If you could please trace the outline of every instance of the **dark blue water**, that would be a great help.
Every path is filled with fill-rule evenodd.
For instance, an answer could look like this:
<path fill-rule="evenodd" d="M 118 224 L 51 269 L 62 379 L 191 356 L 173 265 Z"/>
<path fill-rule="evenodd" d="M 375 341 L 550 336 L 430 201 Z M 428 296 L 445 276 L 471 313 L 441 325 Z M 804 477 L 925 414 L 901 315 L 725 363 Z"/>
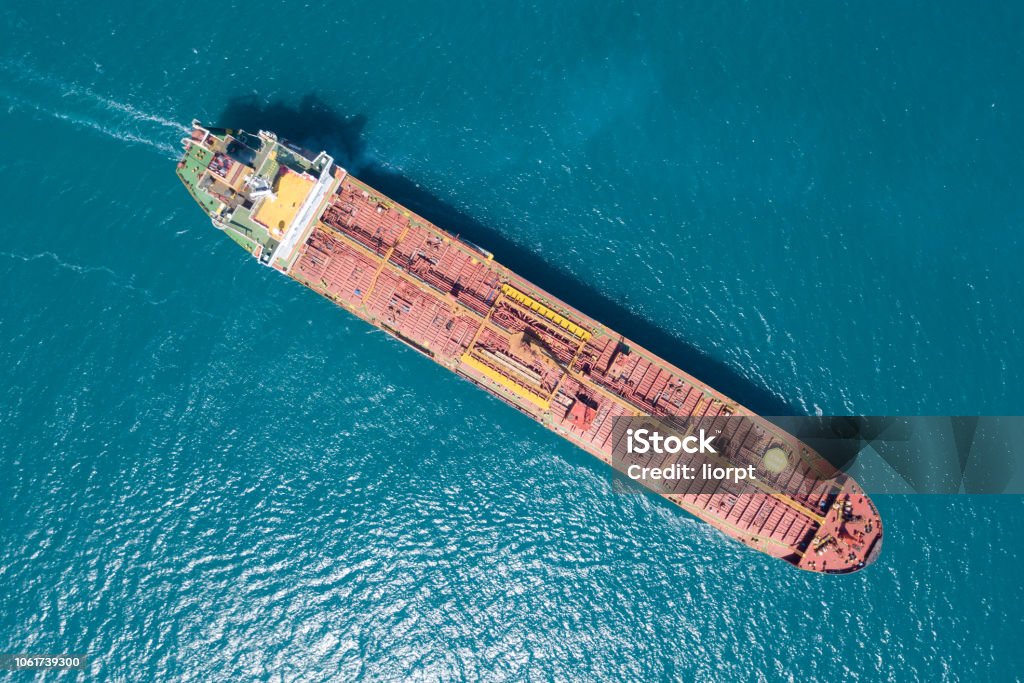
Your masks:
<path fill-rule="evenodd" d="M 92 676 L 108 680 L 700 679 L 1005 680 L 1019 675 L 1023 503 L 1019 497 L 879 497 L 887 532 L 883 556 L 870 570 L 843 578 L 808 575 L 744 549 L 657 500 L 612 494 L 608 473 L 580 452 L 407 349 L 249 259 L 210 226 L 173 176 L 177 142 L 189 120 L 272 128 L 328 149 L 356 172 L 435 220 L 496 251 L 499 259 L 763 413 L 1020 414 L 1024 403 L 1022 224 L 1023 9 L 1017 4 L 776 5 L 761 3 L 517 4 L 338 3 L 322 8 L 253 3 L 15 3 L 0 9 L 2 300 L 0 311 L 0 652 L 89 652 Z"/>

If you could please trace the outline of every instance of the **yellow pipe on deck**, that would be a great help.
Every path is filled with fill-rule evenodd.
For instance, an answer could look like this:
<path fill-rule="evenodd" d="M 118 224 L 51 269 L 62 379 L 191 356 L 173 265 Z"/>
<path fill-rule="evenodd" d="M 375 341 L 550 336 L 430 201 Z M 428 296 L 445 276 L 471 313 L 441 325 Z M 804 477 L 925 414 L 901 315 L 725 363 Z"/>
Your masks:
<path fill-rule="evenodd" d="M 463 363 L 473 368 L 489 379 L 545 410 L 550 407 L 550 402 L 547 397 L 535 393 L 511 380 L 484 363 L 480 361 L 467 352 L 461 358 Z"/>
<path fill-rule="evenodd" d="M 524 293 L 507 284 L 503 284 L 501 288 L 504 294 L 515 301 L 539 314 L 572 334 L 583 341 L 591 339 L 591 333 L 530 297 Z"/>

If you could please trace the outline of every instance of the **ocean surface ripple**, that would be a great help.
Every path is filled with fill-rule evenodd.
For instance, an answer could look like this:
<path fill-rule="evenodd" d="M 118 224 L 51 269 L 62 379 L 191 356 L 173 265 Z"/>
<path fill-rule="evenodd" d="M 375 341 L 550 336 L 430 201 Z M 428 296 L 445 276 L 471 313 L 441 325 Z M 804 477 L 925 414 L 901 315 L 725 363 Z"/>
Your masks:
<path fill-rule="evenodd" d="M 679 349 L 677 361 L 757 409 L 870 414 L 1019 414 L 1023 403 L 1020 163 L 1024 150 L 1020 5 L 991 8 L 899 2 L 870 10 L 844 3 L 794 9 L 734 3 L 460 5 L 444 11 L 428 5 L 279 6 L 16 3 L 0 9 L 0 117 L 8 134 L 0 161 L 7 232 L 0 256 L 5 293 L 0 316 L 0 653 L 89 653 L 90 669 L 61 680 L 915 680 L 1007 680 L 1018 677 L 1022 500 L 1015 496 L 879 496 L 887 533 L 882 559 L 866 571 L 844 578 L 808 575 L 749 551 L 657 500 L 613 493 L 608 470 L 505 406 L 244 256 L 208 224 L 173 176 L 178 141 L 192 117 L 213 123 L 242 98 L 269 112 L 300 112 L 303 100 L 361 122 L 349 131 L 305 131 L 358 171 L 380 179 L 447 228 L 481 233 L 487 245 L 595 316 L 635 321 L 637 333 Z"/>

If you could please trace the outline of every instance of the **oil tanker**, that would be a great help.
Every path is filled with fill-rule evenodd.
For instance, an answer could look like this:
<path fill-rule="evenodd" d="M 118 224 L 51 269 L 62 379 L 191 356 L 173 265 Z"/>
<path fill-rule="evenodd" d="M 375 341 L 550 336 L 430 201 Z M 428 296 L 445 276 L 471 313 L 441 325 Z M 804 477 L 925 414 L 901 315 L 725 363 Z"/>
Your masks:
<path fill-rule="evenodd" d="M 194 120 L 176 173 L 214 225 L 264 265 L 299 282 L 506 403 L 647 488 L 741 543 L 807 571 L 842 574 L 870 565 L 881 549 L 882 526 L 877 509 L 856 482 L 799 440 L 676 367 L 504 267 L 486 249 L 439 228 L 351 175 L 324 151 L 315 154 L 268 131 L 250 132 L 204 126 Z M 622 448 L 641 424 L 664 427 L 681 441 L 713 433 L 719 440 L 709 453 Z M 745 472 L 744 477 L 635 477 L 640 472 L 695 471 L 698 457 L 705 472 Z"/>

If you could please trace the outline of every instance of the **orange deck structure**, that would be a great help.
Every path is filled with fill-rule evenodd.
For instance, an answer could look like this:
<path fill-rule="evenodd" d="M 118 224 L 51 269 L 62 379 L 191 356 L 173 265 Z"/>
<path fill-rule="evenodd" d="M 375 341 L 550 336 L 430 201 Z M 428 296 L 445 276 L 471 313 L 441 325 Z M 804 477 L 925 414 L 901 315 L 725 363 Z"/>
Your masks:
<path fill-rule="evenodd" d="M 217 226 L 265 264 L 291 277 L 492 394 L 608 464 L 623 469 L 612 455 L 621 434 L 615 427 L 619 418 L 652 418 L 666 422 L 681 432 L 714 431 L 730 445 L 728 465 L 755 467 L 759 475 L 755 481 L 678 481 L 657 493 L 736 540 L 806 570 L 830 573 L 852 572 L 869 564 L 881 549 L 882 525 L 875 507 L 851 478 L 836 471 L 806 445 L 657 356 L 503 267 L 488 252 L 441 229 L 348 174 L 323 152 L 315 156 L 262 130 L 258 135 L 193 125 L 177 174 Z M 272 234 L 251 218 L 271 196 L 281 173 L 303 173 L 312 188 L 305 205 L 294 209 L 294 223 Z M 253 171 L 232 196 L 208 166 L 225 155 Z M 687 455 L 635 458 L 629 462 L 648 466 L 687 461 Z"/>

